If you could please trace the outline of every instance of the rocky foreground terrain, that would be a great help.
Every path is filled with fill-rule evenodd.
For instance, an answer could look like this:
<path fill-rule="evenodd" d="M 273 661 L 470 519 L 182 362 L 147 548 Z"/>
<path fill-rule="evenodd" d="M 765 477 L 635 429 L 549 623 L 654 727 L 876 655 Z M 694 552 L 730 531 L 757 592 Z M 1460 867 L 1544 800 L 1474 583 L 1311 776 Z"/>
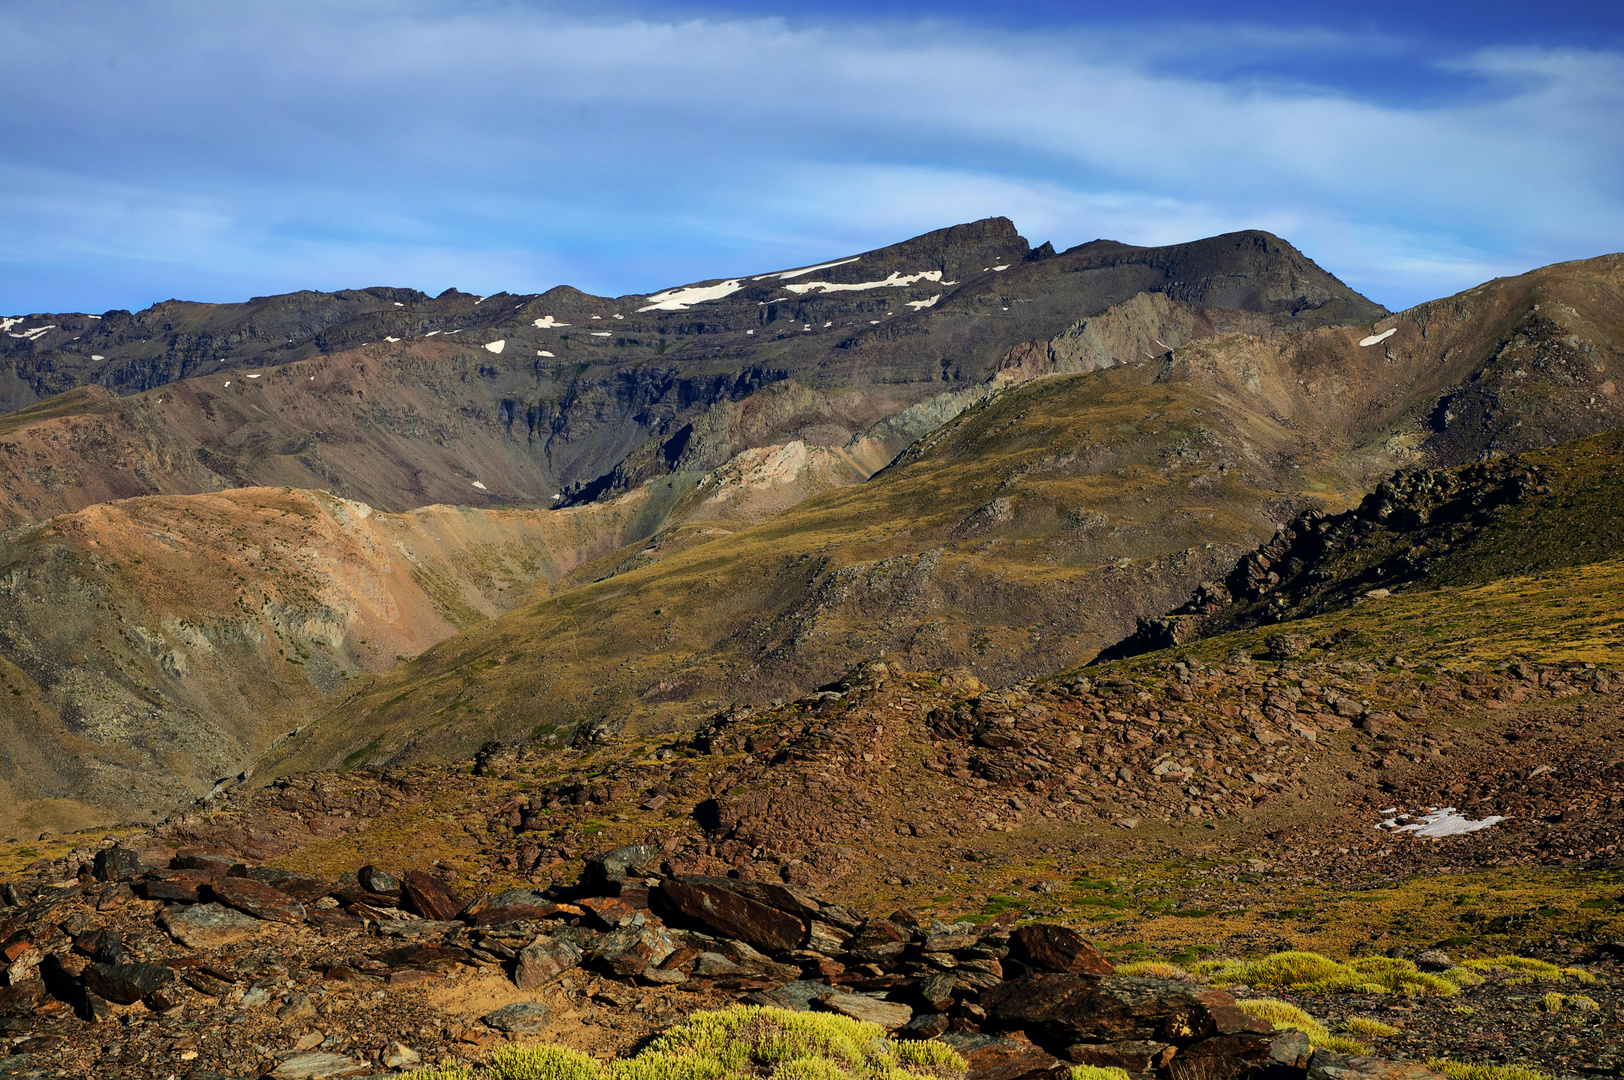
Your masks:
<path fill-rule="evenodd" d="M 1196 960 L 1308 947 L 1373 961 L 1386 978 L 1424 979 L 1430 942 L 1456 960 L 1520 950 L 1558 965 L 1530 984 L 1527 971 L 1495 970 L 1448 993 L 1282 992 L 1330 1026 L 1358 1016 L 1397 1028 L 1372 1048 L 1396 1060 L 1511 1061 L 1573 1076 L 1613 1067 L 1609 1027 L 1621 1023 L 1613 940 L 1624 801 L 1624 762 L 1606 755 L 1624 715 L 1624 675 L 1582 664 L 1459 671 L 1242 657 L 1222 668 L 1191 661 L 992 690 L 965 672 L 904 672 L 877 661 L 798 703 L 721 713 L 698 732 L 663 741 L 586 731 L 574 749 L 487 747 L 471 767 L 312 775 L 220 797 L 154 830 L 91 842 L 36 864 L 6 886 L 4 1024 L 13 1043 L 2 1067 L 24 1075 L 331 1076 L 374 1074 L 538 1038 L 618 1054 L 685 1013 L 734 1001 L 846 1012 L 908 1037 L 944 1037 L 968 1056 L 974 1078 L 1049 1075 L 1073 1062 L 1125 1068 L 1135 1076 L 1239 1076 L 1308 1062 L 1401 1077 L 1407 1067 L 1348 1064 L 1234 1005 L 1283 993 L 1267 984 L 1226 993 L 1202 980 Z M 1446 799 L 1477 830 L 1433 839 L 1414 825 Z M 1492 866 L 1504 875 L 1466 892 L 1460 877 Z M 1112 969 L 1152 958 L 1184 967 Z M 1446 909 L 1418 880 L 1454 893 Z"/>

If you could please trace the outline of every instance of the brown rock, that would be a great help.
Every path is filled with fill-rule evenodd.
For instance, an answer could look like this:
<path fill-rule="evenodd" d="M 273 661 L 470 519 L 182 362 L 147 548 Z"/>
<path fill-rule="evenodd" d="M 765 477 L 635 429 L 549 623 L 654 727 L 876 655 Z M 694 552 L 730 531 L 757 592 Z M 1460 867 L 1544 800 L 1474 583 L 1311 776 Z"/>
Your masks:
<path fill-rule="evenodd" d="M 681 915 L 698 922 L 719 934 L 739 940 L 766 951 L 784 952 L 799 947 L 806 936 L 806 926 L 799 918 L 738 894 L 714 880 L 695 876 L 662 882 L 658 890 L 664 904 Z"/>
<path fill-rule="evenodd" d="M 1131 1073 L 1146 1073 L 1166 1066 L 1177 1051 L 1171 1044 L 1150 1040 L 1146 1041 L 1130 1041 L 1111 1044 L 1076 1044 L 1067 1048 L 1064 1055 L 1068 1060 L 1080 1064 L 1104 1068 L 1119 1068 Z"/>
<path fill-rule="evenodd" d="M 247 869 L 246 876 L 262 882 L 303 903 L 310 904 L 331 894 L 333 890 L 333 883 L 323 879 L 276 869 L 256 866 Z"/>
<path fill-rule="evenodd" d="M 873 1023 L 887 1030 L 901 1027 L 912 1019 L 912 1010 L 905 1004 L 883 1000 L 856 993 L 830 993 L 817 1000 L 826 1009 L 864 1022 Z"/>
<path fill-rule="evenodd" d="M 1209 1006 L 1188 984 L 1149 978 L 1106 978 L 1073 974 L 1037 974 L 1011 980 L 982 991 L 979 999 L 991 1022 L 1001 1028 L 1022 1030 L 1040 1044 L 1064 1047 L 1080 1043 L 1111 1043 L 1148 1040 L 1182 1042 L 1216 1033 Z"/>
<path fill-rule="evenodd" d="M 143 899 L 172 903 L 196 904 L 200 899 L 200 890 L 210 879 L 185 875 L 176 875 L 170 877 L 138 881 L 134 886 L 136 893 Z"/>
<path fill-rule="evenodd" d="M 969 1068 L 964 1080 L 1062 1080 L 1069 1075 L 1072 1066 L 1036 1046 L 1009 1040 L 970 1036 L 970 1043 L 948 1041 L 967 1061 Z"/>
<path fill-rule="evenodd" d="M 1216 1036 L 1196 1042 L 1178 1053 L 1169 1064 L 1169 1075 L 1175 1080 L 1239 1080 L 1267 1067 L 1274 1039 L 1255 1036 Z"/>
<path fill-rule="evenodd" d="M 455 897 L 445 881 L 423 871 L 414 870 L 406 873 L 401 883 L 402 894 L 417 912 L 427 918 L 443 921 L 455 920 L 463 905 Z"/>
<path fill-rule="evenodd" d="M 80 978 L 88 990 L 110 1001 L 120 1004 L 132 1004 L 169 983 L 174 977 L 174 971 L 161 965 L 146 963 L 119 964 L 113 965 L 95 963 L 85 966 Z"/>
<path fill-rule="evenodd" d="M 548 904 L 539 906 L 523 905 L 485 909 L 464 918 L 470 925 L 480 927 L 541 920 L 565 918 L 581 914 L 581 909 L 571 905 Z"/>
<path fill-rule="evenodd" d="M 623 899 L 616 897 L 600 897 L 580 900 L 578 905 L 594 925 L 604 930 L 612 930 L 623 925 L 639 914 L 640 909 Z"/>
<path fill-rule="evenodd" d="M 221 903 L 258 919 L 294 924 L 305 922 L 306 910 L 303 904 L 265 883 L 249 878 L 226 877 L 216 881 L 209 887 L 215 899 Z"/>
<path fill-rule="evenodd" d="M 1035 970 L 1062 973 L 1085 973 L 1104 976 L 1114 974 L 1114 967 L 1077 932 L 1066 927 L 1050 924 L 1034 924 L 1016 930 L 1010 934 L 1010 955 Z"/>

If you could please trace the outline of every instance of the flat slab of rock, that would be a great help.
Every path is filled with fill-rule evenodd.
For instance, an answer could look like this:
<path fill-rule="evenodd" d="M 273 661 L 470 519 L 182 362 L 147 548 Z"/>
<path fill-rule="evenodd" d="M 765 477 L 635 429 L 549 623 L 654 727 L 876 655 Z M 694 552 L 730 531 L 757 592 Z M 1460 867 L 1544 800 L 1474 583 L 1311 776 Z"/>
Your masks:
<path fill-rule="evenodd" d="M 330 1080 L 363 1075 L 371 1071 L 371 1065 L 340 1055 L 321 1052 L 296 1053 L 280 1061 L 276 1068 L 268 1074 L 274 1080 Z"/>
<path fill-rule="evenodd" d="M 210 903 L 166 909 L 159 917 L 160 924 L 179 943 L 195 949 L 208 950 L 236 943 L 254 935 L 259 929 L 259 921 L 223 905 Z"/>
<path fill-rule="evenodd" d="M 1308 1067 L 1307 1080 L 1443 1080 L 1442 1075 L 1413 1062 L 1398 1062 L 1355 1055 L 1344 1055 L 1320 1049 L 1314 1051 Z"/>
<path fill-rule="evenodd" d="M 228 877 L 217 880 L 209 887 L 217 901 L 257 919 L 293 924 L 304 923 L 307 911 L 302 903 L 263 882 L 248 877 Z"/>
<path fill-rule="evenodd" d="M 912 1009 L 904 1004 L 870 997 L 865 994 L 845 993 L 832 993 L 818 999 L 823 1009 L 866 1022 L 874 1023 L 888 1030 L 896 1029 L 908 1023 L 912 1018 Z"/>
<path fill-rule="evenodd" d="M 799 918 L 741 895 L 725 886 L 696 877 L 662 882 L 658 892 L 665 904 L 687 918 L 697 921 L 720 935 L 742 941 L 767 952 L 783 952 L 798 948 L 806 936 L 806 926 Z"/>
<path fill-rule="evenodd" d="M 532 1034 L 542 1031 L 551 1010 L 542 1002 L 519 1002 L 502 1007 L 483 1017 L 483 1022 L 489 1026 L 505 1032 L 517 1034 Z"/>
<path fill-rule="evenodd" d="M 1010 953 L 1012 957 L 1039 971 L 1063 973 L 1084 973 L 1105 976 L 1114 974 L 1115 968 L 1085 939 L 1071 928 L 1050 924 L 1036 924 L 1019 928 L 1010 935 Z"/>

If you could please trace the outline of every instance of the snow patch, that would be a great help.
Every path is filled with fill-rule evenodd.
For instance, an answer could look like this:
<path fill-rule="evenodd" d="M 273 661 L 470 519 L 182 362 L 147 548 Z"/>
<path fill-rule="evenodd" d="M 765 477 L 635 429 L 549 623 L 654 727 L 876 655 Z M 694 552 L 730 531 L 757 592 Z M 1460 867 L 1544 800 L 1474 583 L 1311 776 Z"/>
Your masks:
<path fill-rule="evenodd" d="M 102 355 L 98 354 L 93 354 L 90 358 L 94 361 L 98 361 L 106 359 L 106 357 Z"/>
<path fill-rule="evenodd" d="M 484 344 L 483 348 L 488 351 L 494 354 L 501 354 L 505 347 L 505 339 L 501 339 Z"/>
<path fill-rule="evenodd" d="M 618 313 L 612 315 L 612 317 L 617 320 L 623 320 L 624 316 Z"/>
<path fill-rule="evenodd" d="M 471 483 L 473 487 L 482 491 L 488 490 L 482 482 L 476 480 Z"/>
<path fill-rule="evenodd" d="M 607 338 L 612 336 L 612 332 L 605 331 L 603 332 L 591 332 L 590 336 Z"/>
<path fill-rule="evenodd" d="M 1358 343 L 1360 347 L 1369 347 L 1380 343 L 1395 334 L 1397 328 L 1393 327 L 1379 334 L 1368 336 L 1360 340 Z"/>
<path fill-rule="evenodd" d="M 387 336 L 383 339 L 387 342 L 396 343 L 400 341 L 401 339 L 391 336 Z"/>
<path fill-rule="evenodd" d="M 392 306 L 399 307 L 404 307 L 405 305 L 401 302 L 394 302 Z"/>
<path fill-rule="evenodd" d="M 443 332 L 439 330 L 434 330 L 426 333 L 425 337 L 438 335 Z"/>
<path fill-rule="evenodd" d="M 851 257 L 846 259 L 780 272 L 776 272 L 758 276 L 751 279 L 758 281 L 773 278 L 785 280 L 813 272 L 859 261 L 861 257 Z"/>
<path fill-rule="evenodd" d="M 934 306 L 941 298 L 941 294 L 939 293 L 926 300 L 914 301 L 907 302 L 907 306 L 919 310 Z"/>
<path fill-rule="evenodd" d="M 537 328 L 544 329 L 549 329 L 557 327 L 566 327 L 571 325 L 567 323 L 557 322 L 552 315 L 546 315 L 533 321 L 533 325 Z"/>
<path fill-rule="evenodd" d="M 11 333 L 7 336 L 20 339 L 26 339 L 32 341 L 36 340 L 51 330 L 56 328 L 56 324 L 52 324 L 27 330 L 20 333 Z"/>
<path fill-rule="evenodd" d="M 695 304 L 725 297 L 743 288 L 742 280 L 733 279 L 716 284 L 689 286 L 667 290 L 648 296 L 648 305 L 637 309 L 638 313 L 655 310 L 668 311 L 685 310 Z"/>
<path fill-rule="evenodd" d="M 844 284 L 818 281 L 790 284 L 783 286 L 789 291 L 800 295 L 814 290 L 829 292 L 866 290 L 884 287 L 906 287 L 921 281 L 940 282 L 943 275 L 941 270 L 936 270 L 907 275 L 894 271 L 884 280 Z"/>
<path fill-rule="evenodd" d="M 1426 813 L 1418 818 L 1407 813 L 1385 819 L 1375 827 L 1397 833 L 1412 832 L 1418 837 L 1437 838 L 1468 834 L 1488 828 L 1506 820 L 1505 816 L 1491 815 L 1479 820 L 1471 820 L 1452 807 L 1429 807 Z"/>
<path fill-rule="evenodd" d="M 25 321 L 27 317 L 0 317 L 0 332 L 9 332 L 11 327 Z"/>
<path fill-rule="evenodd" d="M 252 379 L 257 379 L 262 376 L 258 373 L 248 374 L 245 378 Z"/>
<path fill-rule="evenodd" d="M 103 319 L 101 315 L 95 315 L 93 314 L 84 316 L 89 319 L 99 320 Z"/>
<path fill-rule="evenodd" d="M 550 358 L 554 358 L 554 354 L 549 351 L 543 350 L 538 350 L 536 356 Z"/>
<path fill-rule="evenodd" d="M 1008 269 L 1009 264 L 1005 264 L 1003 265 L 996 265 L 991 268 L 994 272 L 1001 272 Z"/>

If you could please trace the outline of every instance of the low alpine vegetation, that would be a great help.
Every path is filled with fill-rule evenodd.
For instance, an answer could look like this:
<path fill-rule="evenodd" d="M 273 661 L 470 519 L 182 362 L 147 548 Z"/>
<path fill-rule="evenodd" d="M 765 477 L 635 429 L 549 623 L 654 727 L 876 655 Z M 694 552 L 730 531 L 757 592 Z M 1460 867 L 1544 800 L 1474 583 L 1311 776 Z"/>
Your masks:
<path fill-rule="evenodd" d="M 719 1011 L 698 1013 L 658 1036 L 634 1057 L 604 1062 L 583 1053 L 556 1045 L 504 1046 L 479 1067 L 443 1066 L 411 1073 L 409 1080 L 728 1080 L 760 1077 L 772 1080 L 961 1080 L 968 1068 L 964 1059 L 944 1044 L 932 1041 L 891 1041 L 879 1026 L 830 1013 L 807 1013 L 756 1006 L 737 1006 Z M 1118 1070 L 1093 1070 L 1100 1075 L 1077 1076 L 1074 1080 L 1127 1080 Z"/>
<path fill-rule="evenodd" d="M 1332 1034 L 1323 1024 L 1298 1007 L 1277 999 L 1262 998 L 1238 1001 L 1236 1005 L 1248 1014 L 1273 1024 L 1276 1030 L 1299 1030 L 1308 1036 L 1311 1045 L 1336 1052 L 1366 1055 L 1370 1053 L 1369 1047 L 1349 1037 Z"/>
<path fill-rule="evenodd" d="M 1191 966 L 1190 972 L 1216 986 L 1242 985 L 1252 987 L 1318 993 L 1401 993 L 1409 995 L 1452 996 L 1478 976 L 1458 968 L 1440 975 L 1420 971 L 1412 961 L 1385 957 L 1361 958 L 1344 963 L 1316 953 L 1289 950 L 1254 960 L 1230 961 L 1205 961 Z"/>

